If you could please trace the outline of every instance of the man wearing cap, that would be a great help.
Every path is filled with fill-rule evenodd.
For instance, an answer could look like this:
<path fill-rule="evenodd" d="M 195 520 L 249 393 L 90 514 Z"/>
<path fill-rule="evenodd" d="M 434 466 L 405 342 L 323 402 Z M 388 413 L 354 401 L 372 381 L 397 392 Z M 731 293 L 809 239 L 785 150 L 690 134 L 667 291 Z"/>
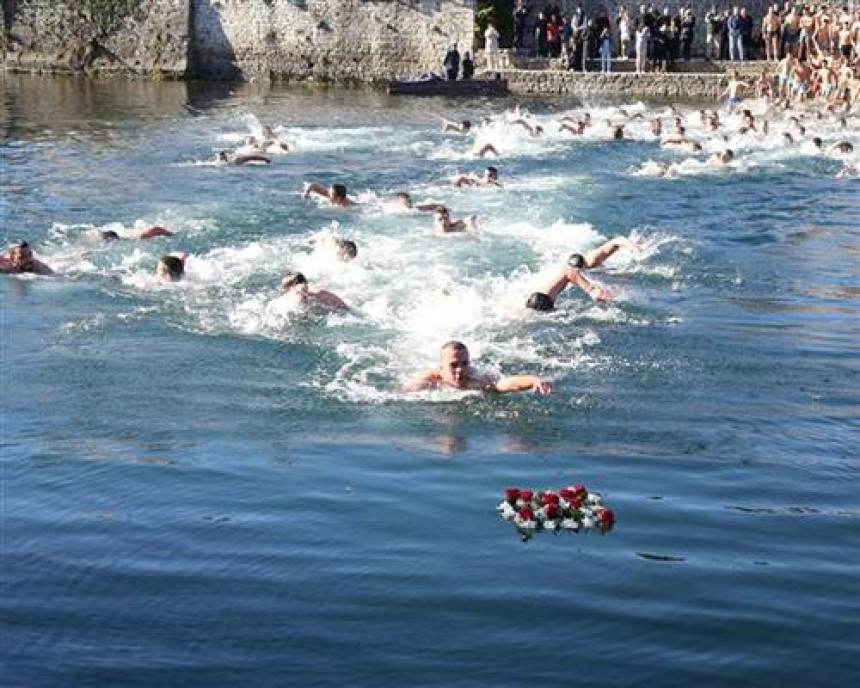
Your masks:
<path fill-rule="evenodd" d="M 642 250 L 626 237 L 618 237 L 605 243 L 596 249 L 584 255 L 575 253 L 570 256 L 567 264 L 554 274 L 547 283 L 544 290 L 532 293 L 526 302 L 526 307 L 538 311 L 550 311 L 554 309 L 555 301 L 560 294 L 570 285 L 575 285 L 587 294 L 595 301 L 608 302 L 612 300 L 611 292 L 606 288 L 592 283 L 582 275 L 581 270 L 594 268 L 600 266 L 612 255 L 621 248 L 625 247 L 634 252 L 638 253 Z"/>
<path fill-rule="evenodd" d="M 7 274 L 14 274 L 29 273 L 46 276 L 54 274 L 54 271 L 46 264 L 34 258 L 32 251 L 26 240 L 10 245 L 7 255 L 0 256 L 0 273 Z"/>

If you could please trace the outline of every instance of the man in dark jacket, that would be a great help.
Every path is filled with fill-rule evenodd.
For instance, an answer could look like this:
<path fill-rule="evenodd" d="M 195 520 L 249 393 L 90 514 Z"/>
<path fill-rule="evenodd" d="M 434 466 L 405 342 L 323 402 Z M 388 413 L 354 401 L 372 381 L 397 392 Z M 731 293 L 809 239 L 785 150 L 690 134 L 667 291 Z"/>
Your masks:
<path fill-rule="evenodd" d="M 448 80 L 456 80 L 459 72 L 460 64 L 460 56 L 456 44 L 452 44 L 445 56 L 443 64 L 446 74 Z"/>

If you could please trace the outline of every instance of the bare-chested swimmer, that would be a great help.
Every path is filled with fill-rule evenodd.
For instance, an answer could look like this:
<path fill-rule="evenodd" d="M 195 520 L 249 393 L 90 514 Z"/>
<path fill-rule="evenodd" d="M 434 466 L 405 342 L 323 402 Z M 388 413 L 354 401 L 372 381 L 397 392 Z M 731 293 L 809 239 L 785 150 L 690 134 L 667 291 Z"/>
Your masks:
<path fill-rule="evenodd" d="M 460 122 L 455 122 L 447 120 L 443 120 L 442 132 L 451 132 L 465 134 L 469 133 L 472 126 L 470 120 L 464 120 Z"/>
<path fill-rule="evenodd" d="M 396 195 L 396 202 L 399 210 L 404 211 L 427 212 L 435 212 L 441 209 L 445 209 L 444 205 L 439 203 L 419 204 L 414 204 L 410 194 L 407 192 L 398 192 Z"/>
<path fill-rule="evenodd" d="M 408 383 L 404 388 L 408 391 L 417 391 L 437 389 L 441 387 L 448 387 L 461 390 L 471 390 L 489 393 L 532 392 L 543 395 L 549 395 L 552 391 L 551 382 L 540 377 L 528 374 L 500 377 L 475 370 L 471 365 L 468 348 L 460 341 L 450 341 L 442 347 L 439 367 L 427 371 Z"/>
<path fill-rule="evenodd" d="M 498 177 L 498 171 L 496 167 L 489 165 L 481 176 L 469 175 L 460 175 L 453 180 L 454 186 L 458 188 L 467 187 L 490 186 L 501 186 Z"/>
<path fill-rule="evenodd" d="M 248 151 L 231 154 L 222 150 L 216 156 L 215 162 L 221 164 L 232 164 L 241 166 L 246 165 L 267 165 L 271 164 L 272 160 L 261 153 L 263 152 L 254 152 Z"/>
<path fill-rule="evenodd" d="M 284 278 L 281 285 L 284 292 L 297 300 L 298 304 L 311 310 L 326 311 L 348 311 L 349 307 L 340 297 L 329 291 L 324 290 L 310 291 L 308 281 L 302 273 L 298 272 Z"/>
<path fill-rule="evenodd" d="M 357 205 L 355 202 L 348 198 L 346 185 L 340 184 L 333 184 L 328 188 L 313 182 L 305 182 L 303 186 L 303 198 L 307 199 L 314 195 L 328 199 L 332 206 L 344 208 Z"/>
<path fill-rule="evenodd" d="M 637 254 L 642 251 L 636 244 L 624 237 L 616 237 L 585 255 L 577 253 L 572 254 L 565 265 L 549 279 L 544 290 L 532 293 L 526 304 L 527 308 L 540 311 L 548 311 L 553 310 L 557 297 L 570 285 L 575 285 L 591 297 L 595 301 L 608 302 L 612 300 L 612 296 L 608 289 L 592 283 L 582 275 L 581 270 L 594 268 L 600 266 L 611 256 L 621 248 L 625 248 Z"/>
<path fill-rule="evenodd" d="M 518 118 L 510 122 L 511 125 L 519 125 L 528 132 L 531 137 L 540 137 L 544 131 L 542 126 L 537 124 L 533 124 L 522 118 Z"/>
<path fill-rule="evenodd" d="M 27 273 L 46 276 L 55 274 L 53 270 L 46 264 L 40 261 L 35 258 L 29 245 L 26 241 L 10 244 L 7 254 L 0 257 L 0 273 L 5 274 L 20 274 Z"/>
<path fill-rule="evenodd" d="M 730 148 L 723 151 L 712 155 L 706 160 L 706 164 L 718 166 L 725 166 L 731 164 L 735 158 L 734 153 Z"/>
<path fill-rule="evenodd" d="M 112 242 L 121 240 L 126 238 L 134 240 L 148 240 L 163 236 L 168 237 L 174 236 L 174 233 L 161 226 L 153 226 L 146 229 L 135 232 L 132 236 L 126 237 L 120 236 L 116 231 L 112 230 L 100 231 L 99 236 L 103 242 Z"/>
<path fill-rule="evenodd" d="M 473 233 L 477 232 L 477 221 L 475 215 L 470 215 L 465 219 L 452 220 L 450 217 L 450 211 L 443 206 L 434 212 L 433 216 L 434 220 L 433 226 L 435 234 L 442 235 L 451 233 L 466 232 Z"/>

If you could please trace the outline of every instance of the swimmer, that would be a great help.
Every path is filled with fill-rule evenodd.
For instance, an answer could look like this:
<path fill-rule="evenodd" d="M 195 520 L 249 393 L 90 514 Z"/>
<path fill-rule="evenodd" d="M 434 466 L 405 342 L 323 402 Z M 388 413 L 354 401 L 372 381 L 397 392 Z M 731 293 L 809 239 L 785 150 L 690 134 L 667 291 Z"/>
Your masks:
<path fill-rule="evenodd" d="M 169 237 L 174 236 L 174 233 L 169 231 L 163 227 L 159 226 L 153 226 L 144 230 L 140 230 L 130 237 L 123 237 L 113 230 L 100 231 L 99 238 L 104 242 L 108 243 L 128 238 L 134 240 L 148 240 L 163 236 Z"/>
<path fill-rule="evenodd" d="M 466 134 L 470 132 L 472 126 L 470 120 L 464 120 L 460 122 L 455 122 L 447 120 L 443 120 L 442 132 L 452 132 Z"/>
<path fill-rule="evenodd" d="M 444 205 L 436 203 L 414 205 L 411 196 L 408 192 L 398 192 L 396 195 L 396 203 L 399 209 L 403 211 L 431 212 L 435 212 L 441 209 L 445 209 Z"/>
<path fill-rule="evenodd" d="M 611 136 L 612 140 L 623 140 L 625 136 L 624 133 L 624 125 L 618 124 L 614 124 L 608 123 L 611 129 Z"/>
<path fill-rule="evenodd" d="M 279 139 L 270 125 L 265 125 L 262 129 L 262 133 L 263 141 L 262 150 L 266 151 L 270 148 L 276 146 L 285 152 L 290 150 L 289 145 Z"/>
<path fill-rule="evenodd" d="M 281 285 L 283 291 L 296 299 L 299 304 L 308 308 L 325 311 L 349 311 L 349 308 L 343 300 L 333 293 L 325 290 L 310 291 L 307 279 L 302 273 L 298 272 L 284 278 Z"/>
<path fill-rule="evenodd" d="M 839 141 L 831 146 L 829 150 L 833 151 L 834 150 L 838 151 L 841 155 L 848 155 L 853 153 L 854 149 L 853 144 L 847 141 Z"/>
<path fill-rule="evenodd" d="M 583 135 L 586 127 L 586 123 L 581 120 L 575 122 L 575 124 L 570 124 L 566 122 L 561 123 L 559 127 L 559 132 L 568 132 L 573 135 Z"/>
<path fill-rule="evenodd" d="M 324 246 L 331 250 L 340 261 L 345 263 L 350 262 L 356 258 L 357 254 L 357 244 L 353 241 L 335 237 L 330 234 L 326 233 L 310 239 L 310 244 L 315 246 L 319 245 Z"/>
<path fill-rule="evenodd" d="M 682 125 L 675 133 L 663 138 L 660 145 L 665 148 L 674 147 L 681 147 L 691 142 L 685 137 L 686 130 Z"/>
<path fill-rule="evenodd" d="M 741 95 L 742 91 L 748 88 L 748 84 L 740 79 L 738 71 L 734 70 L 726 88 L 722 95 L 726 97 L 725 106 L 727 112 L 731 112 L 741 103 L 743 99 Z"/>
<path fill-rule="evenodd" d="M 640 247 L 630 240 L 624 237 L 616 237 L 584 255 L 577 253 L 571 254 L 566 265 L 553 275 L 543 291 L 532 293 L 526 303 L 527 308 L 540 311 L 548 311 L 553 310 L 557 297 L 570 285 L 575 285 L 591 297 L 594 301 L 609 302 L 613 299 L 608 289 L 592 283 L 581 274 L 581 270 L 595 268 L 604 264 L 606 260 L 623 247 L 635 253 L 641 253 Z"/>
<path fill-rule="evenodd" d="M 5 274 L 18 274 L 29 273 L 38 275 L 47 276 L 55 274 L 53 270 L 46 264 L 36 259 L 33 255 L 32 250 L 26 241 L 10 244 L 7 255 L 0 256 L 0 273 Z"/>
<path fill-rule="evenodd" d="M 316 183 L 310 182 L 305 182 L 303 186 L 303 198 L 308 199 L 312 195 L 316 195 L 328 199 L 332 206 L 342 208 L 354 206 L 356 203 L 348 198 L 346 186 L 342 184 L 333 184 L 328 188 Z"/>
<path fill-rule="evenodd" d="M 534 125 L 530 123 L 524 119 L 519 118 L 510 122 L 511 125 L 518 125 L 524 128 L 528 132 L 531 137 L 539 137 L 544 131 L 542 126 L 535 124 Z"/>
<path fill-rule="evenodd" d="M 706 163 L 712 165 L 729 165 L 734 159 L 734 153 L 731 149 L 727 149 L 722 152 L 713 154 L 710 158 L 707 159 Z"/>
<path fill-rule="evenodd" d="M 434 231 L 437 235 L 441 235 L 450 233 L 467 232 L 473 233 L 477 231 L 476 215 L 470 215 L 464 220 L 451 220 L 449 210 L 443 206 L 434 212 Z"/>
<path fill-rule="evenodd" d="M 472 175 L 467 176 L 463 175 L 456 177 L 453 182 L 454 186 L 458 188 L 480 186 L 501 186 L 499 181 L 497 168 L 493 166 L 488 166 L 485 170 L 483 175 L 479 177 Z"/>
<path fill-rule="evenodd" d="M 442 347 L 439 367 L 427 371 L 405 385 L 405 391 L 417 391 L 438 389 L 442 387 L 448 387 L 461 390 L 472 390 L 488 393 L 533 392 L 543 395 L 550 395 L 553 387 L 549 381 L 534 375 L 520 375 L 499 377 L 475 370 L 471 365 L 468 348 L 460 341 L 450 341 Z"/>
<path fill-rule="evenodd" d="M 499 153 L 496 147 L 491 143 L 486 143 L 478 147 L 477 145 L 473 148 L 472 153 L 474 155 L 481 158 L 486 157 L 489 153 L 496 157 L 499 157 Z"/>
<path fill-rule="evenodd" d="M 216 155 L 215 162 L 219 164 L 252 165 L 267 165 L 272 163 L 271 159 L 262 154 L 262 152 L 255 153 L 247 152 L 231 154 L 223 150 Z"/>
<path fill-rule="evenodd" d="M 662 133 L 662 122 L 661 118 L 657 117 L 651 120 L 650 126 L 652 134 L 656 137 L 661 137 Z"/>
<path fill-rule="evenodd" d="M 156 274 L 162 279 L 169 282 L 176 282 L 183 279 L 185 272 L 185 263 L 187 259 L 187 253 L 173 253 L 164 255 L 160 258 L 156 267 Z"/>

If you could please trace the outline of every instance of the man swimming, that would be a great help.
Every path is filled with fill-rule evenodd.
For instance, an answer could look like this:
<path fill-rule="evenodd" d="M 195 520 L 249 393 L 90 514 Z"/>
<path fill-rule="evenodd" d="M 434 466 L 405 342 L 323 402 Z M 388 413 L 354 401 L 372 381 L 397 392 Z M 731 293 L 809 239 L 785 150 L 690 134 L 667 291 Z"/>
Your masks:
<path fill-rule="evenodd" d="M 443 120 L 442 132 L 452 132 L 466 134 L 471 130 L 471 122 L 468 120 L 464 120 L 460 122 L 455 122 L 447 120 Z"/>
<path fill-rule="evenodd" d="M 306 181 L 303 185 L 303 198 L 308 199 L 312 195 L 316 195 L 328 199 L 332 206 L 343 208 L 357 205 L 355 202 L 348 198 L 346 185 L 340 184 L 333 184 L 328 188 L 316 183 Z"/>
<path fill-rule="evenodd" d="M 308 281 L 302 273 L 298 272 L 284 278 L 281 285 L 284 292 L 295 298 L 299 305 L 311 309 L 325 311 L 348 311 L 349 307 L 342 299 L 333 293 L 325 290 L 310 291 Z"/>
<path fill-rule="evenodd" d="M 272 160 L 261 153 L 263 152 L 252 152 L 246 149 L 243 153 L 241 149 L 234 154 L 230 154 L 226 151 L 222 150 L 216 156 L 215 162 L 220 164 L 251 165 L 266 165 L 271 164 Z"/>
<path fill-rule="evenodd" d="M 38 275 L 47 276 L 55 274 L 53 270 L 46 264 L 40 261 L 35 258 L 29 245 L 26 241 L 22 241 L 10 245 L 7 255 L 0 256 L 0 273 L 5 274 L 18 274 L 29 273 Z"/>
<path fill-rule="evenodd" d="M 162 279 L 169 282 L 176 282 L 183 279 L 185 272 L 185 265 L 187 258 L 187 252 L 166 254 L 160 258 L 156 267 L 156 274 Z"/>
<path fill-rule="evenodd" d="M 636 244 L 624 237 L 616 237 L 585 255 L 577 253 L 571 254 L 566 265 L 554 274 L 547 283 L 544 290 L 532 293 L 525 304 L 527 308 L 540 311 L 550 311 L 554 309 L 556 298 L 570 285 L 575 285 L 591 297 L 594 301 L 607 302 L 612 301 L 612 296 L 608 289 L 592 283 L 582 275 L 581 270 L 598 267 L 621 248 L 626 248 L 636 253 L 642 252 Z"/>
<path fill-rule="evenodd" d="M 431 212 L 435 212 L 441 209 L 445 209 L 445 205 L 437 203 L 421 204 L 415 205 L 410 194 L 402 191 L 397 193 L 395 198 L 398 208 L 403 211 Z"/>
<path fill-rule="evenodd" d="M 531 391 L 543 395 L 551 394 L 552 386 L 549 381 L 534 375 L 520 375 L 499 377 L 477 371 L 471 366 L 468 348 L 461 342 L 451 340 L 442 347 L 439 366 L 420 375 L 405 386 L 406 391 L 417 391 L 437 389 L 441 387 L 448 387 L 461 390 L 471 390 L 492 393 L 505 393 Z"/>
<path fill-rule="evenodd" d="M 461 175 L 455 178 L 453 182 L 454 186 L 458 188 L 466 187 L 485 186 L 501 186 L 498 177 L 498 171 L 496 167 L 492 166 L 488 166 L 485 170 L 483 175 L 479 177 L 472 175 Z"/>
<path fill-rule="evenodd" d="M 119 235 L 116 231 L 112 230 L 101 231 L 98 236 L 105 242 L 113 242 L 127 238 L 135 240 L 148 240 L 163 236 L 169 237 L 174 236 L 174 233 L 169 231 L 163 227 L 159 226 L 153 226 L 144 230 L 140 230 L 130 237 L 124 237 Z"/>
<path fill-rule="evenodd" d="M 477 223 L 475 215 L 470 215 L 465 219 L 451 220 L 449 210 L 443 206 L 434 211 L 434 233 L 441 235 L 450 233 L 465 232 L 477 232 Z"/>

